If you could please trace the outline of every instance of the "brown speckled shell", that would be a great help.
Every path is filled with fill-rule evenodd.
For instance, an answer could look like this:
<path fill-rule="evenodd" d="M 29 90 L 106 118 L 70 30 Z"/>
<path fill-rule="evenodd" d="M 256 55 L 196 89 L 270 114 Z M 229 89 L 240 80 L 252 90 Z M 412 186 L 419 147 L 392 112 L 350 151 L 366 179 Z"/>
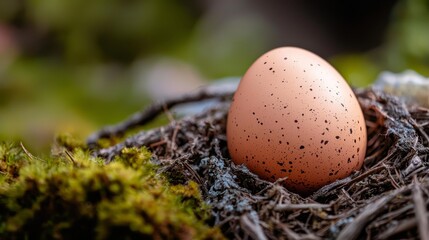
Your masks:
<path fill-rule="evenodd" d="M 366 131 L 364 118 L 358 102 L 353 92 L 341 75 L 328 63 L 317 55 L 303 49 L 291 47 L 284 47 L 270 51 L 262 56 L 251 66 L 243 77 L 236 92 L 228 115 L 227 132 L 228 148 L 233 161 L 237 164 L 244 164 L 253 172 L 265 179 L 273 181 L 283 177 L 288 177 L 285 181 L 285 185 L 288 189 L 300 193 L 308 194 L 333 181 L 346 177 L 354 170 L 358 169 L 362 166 L 366 149 Z"/>

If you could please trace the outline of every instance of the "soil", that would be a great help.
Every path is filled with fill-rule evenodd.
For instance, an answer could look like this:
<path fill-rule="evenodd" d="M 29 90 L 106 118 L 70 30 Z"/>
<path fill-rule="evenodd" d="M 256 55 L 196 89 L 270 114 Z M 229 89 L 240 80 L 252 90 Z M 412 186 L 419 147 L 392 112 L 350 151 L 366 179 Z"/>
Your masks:
<path fill-rule="evenodd" d="M 274 183 L 268 182 L 249 172 L 246 167 L 234 165 L 229 156 L 226 141 L 225 128 L 228 110 L 233 91 L 212 90 L 208 88 L 195 93 L 162 102 L 155 103 L 145 110 L 116 125 L 105 128 L 92 135 L 88 140 L 94 155 L 105 159 L 108 163 L 125 147 L 137 147 L 146 146 L 153 154 L 153 161 L 160 165 L 160 173 L 164 173 L 173 184 L 185 183 L 192 180 L 199 184 L 204 200 L 212 209 L 212 224 L 220 227 L 226 237 L 233 239 L 390 239 L 429 239 L 428 209 L 429 197 L 429 109 L 414 105 L 407 105 L 397 97 L 370 89 L 354 90 L 365 115 L 368 135 L 367 155 L 363 167 L 346 178 L 339 180 L 320 189 L 307 198 L 289 191 L 281 185 L 282 178 Z M 161 127 L 140 132 L 109 148 L 100 149 L 97 143 L 99 139 L 121 136 L 128 131 L 146 124 L 162 113 L 167 113 L 171 118 L 170 123 Z M 188 116 L 174 120 L 167 110 L 179 104 L 210 99 L 219 99 L 215 106 L 195 116 Z"/>

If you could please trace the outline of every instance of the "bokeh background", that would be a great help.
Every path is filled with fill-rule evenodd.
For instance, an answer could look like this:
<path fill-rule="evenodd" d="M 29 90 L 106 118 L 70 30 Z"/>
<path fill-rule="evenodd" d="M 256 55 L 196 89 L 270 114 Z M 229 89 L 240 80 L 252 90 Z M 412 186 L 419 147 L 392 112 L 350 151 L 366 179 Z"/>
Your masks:
<path fill-rule="evenodd" d="M 332 0 L 327 1 L 271 0 L 267 1 L 249 0 L 108 0 L 0 0 L 0 140 L 20 140 L 34 152 L 47 153 L 54 136 L 60 132 L 68 132 L 83 138 L 103 125 L 115 123 L 147 105 L 153 99 L 157 99 L 190 91 L 217 79 L 233 76 L 241 76 L 256 58 L 272 48 L 289 45 L 306 48 L 329 60 L 353 86 L 368 86 L 382 70 L 399 72 L 410 68 L 429 77 L 429 0 L 366 0 L 354 1 Z"/>

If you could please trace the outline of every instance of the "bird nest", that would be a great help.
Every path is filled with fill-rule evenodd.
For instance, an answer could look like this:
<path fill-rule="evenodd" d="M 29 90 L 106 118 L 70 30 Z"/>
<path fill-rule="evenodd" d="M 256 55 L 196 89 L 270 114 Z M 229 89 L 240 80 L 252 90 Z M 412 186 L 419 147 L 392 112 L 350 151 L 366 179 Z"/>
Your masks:
<path fill-rule="evenodd" d="M 167 176 L 173 184 L 194 181 L 199 184 L 204 200 L 211 207 L 212 224 L 220 227 L 225 236 L 232 239 L 390 239 L 413 239 L 418 238 L 429 239 L 428 211 L 429 193 L 429 109 L 413 105 L 407 105 L 397 97 L 370 89 L 355 90 L 366 120 L 368 139 L 367 155 L 362 168 L 344 179 L 338 180 L 322 188 L 305 198 L 288 190 L 281 185 L 282 178 L 273 183 L 263 180 L 249 171 L 245 166 L 238 166 L 232 162 L 227 149 L 226 122 L 229 106 L 233 91 L 207 88 L 197 92 L 151 105 L 147 109 L 116 125 L 105 128 L 89 137 L 88 142 L 95 155 L 110 161 L 125 147 L 137 147 L 146 146 L 153 154 L 153 161 L 161 166 L 159 171 Z M 179 104 L 202 101 L 207 99 L 216 99 L 217 103 L 199 114 L 175 120 L 173 119 L 165 126 L 143 131 L 125 138 L 122 142 L 107 148 L 101 148 L 96 144 L 101 139 L 123 136 L 131 130 L 149 123 L 157 116 Z"/>

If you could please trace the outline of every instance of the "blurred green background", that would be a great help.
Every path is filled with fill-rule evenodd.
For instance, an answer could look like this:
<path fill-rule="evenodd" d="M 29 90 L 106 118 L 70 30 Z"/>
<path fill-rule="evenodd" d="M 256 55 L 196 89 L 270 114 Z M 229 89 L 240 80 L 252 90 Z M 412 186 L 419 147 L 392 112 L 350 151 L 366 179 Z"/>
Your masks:
<path fill-rule="evenodd" d="M 424 75 L 429 76 L 429 0 L 361 1 L 289 1 L 275 0 L 271 1 L 243 0 L 232 1 L 162 0 L 0 0 L 0 139 L 21 140 L 33 151 L 47 154 L 54 135 L 60 132 L 69 132 L 83 138 L 103 125 L 115 123 L 147 105 L 150 100 L 176 95 L 194 89 L 215 79 L 231 76 L 240 76 L 259 55 L 275 47 L 290 45 L 306 48 L 329 60 L 353 86 L 365 86 L 371 83 L 382 70 L 401 71 L 411 68 Z"/>

